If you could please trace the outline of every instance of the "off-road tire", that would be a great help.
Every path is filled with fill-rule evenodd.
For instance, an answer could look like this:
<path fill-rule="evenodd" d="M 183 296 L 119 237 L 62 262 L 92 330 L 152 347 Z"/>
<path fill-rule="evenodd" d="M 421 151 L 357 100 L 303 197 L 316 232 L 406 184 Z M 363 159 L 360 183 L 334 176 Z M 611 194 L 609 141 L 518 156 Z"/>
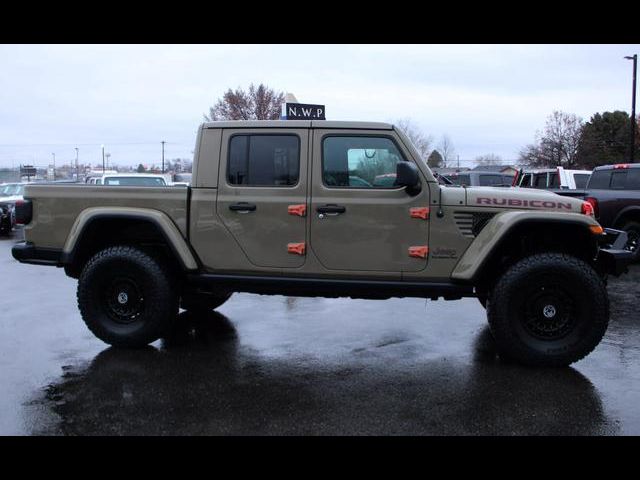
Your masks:
<path fill-rule="evenodd" d="M 233 294 L 233 292 L 228 293 L 212 294 L 194 296 L 190 295 L 190 296 L 181 298 L 180 303 L 180 307 L 190 312 L 208 312 L 216 309 L 228 301 Z"/>
<path fill-rule="evenodd" d="M 621 230 L 626 231 L 629 237 L 629 242 L 635 241 L 636 246 L 633 252 L 632 262 L 636 263 L 640 262 L 640 223 L 635 221 L 627 221 L 621 228 Z"/>
<path fill-rule="evenodd" d="M 557 253 L 544 253 L 526 257 L 510 267 L 496 283 L 487 302 L 487 317 L 500 355 L 530 366 L 566 366 L 583 358 L 599 344 L 607 329 L 609 317 L 609 303 L 605 284 L 592 267 L 585 262 L 573 256 Z"/>
<path fill-rule="evenodd" d="M 119 347 L 142 347 L 160 338 L 170 332 L 178 314 L 178 297 L 175 291 L 170 273 L 163 263 L 143 251 L 131 246 L 113 246 L 98 252 L 84 266 L 78 281 L 77 298 L 80 312 L 87 326 L 98 338 L 111 345 Z"/>

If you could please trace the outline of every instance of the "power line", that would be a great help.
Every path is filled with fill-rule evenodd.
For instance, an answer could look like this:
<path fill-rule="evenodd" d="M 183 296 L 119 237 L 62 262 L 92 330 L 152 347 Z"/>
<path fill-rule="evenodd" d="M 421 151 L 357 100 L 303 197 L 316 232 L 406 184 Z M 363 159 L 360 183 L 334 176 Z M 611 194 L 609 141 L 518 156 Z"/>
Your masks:
<path fill-rule="evenodd" d="M 100 146 L 104 143 L 52 143 L 30 144 L 24 143 L 22 144 L 0 144 L 0 147 L 37 147 L 60 146 Z M 113 146 L 128 145 L 157 145 L 157 142 L 104 142 L 105 145 Z M 175 145 L 186 146 L 191 144 L 175 142 L 165 142 L 165 144 L 170 145 Z"/>

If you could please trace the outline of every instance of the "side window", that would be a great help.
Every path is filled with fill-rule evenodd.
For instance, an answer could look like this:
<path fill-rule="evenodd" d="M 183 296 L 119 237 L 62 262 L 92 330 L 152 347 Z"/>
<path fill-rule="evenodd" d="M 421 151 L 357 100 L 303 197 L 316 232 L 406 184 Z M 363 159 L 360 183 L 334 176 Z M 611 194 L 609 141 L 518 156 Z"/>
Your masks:
<path fill-rule="evenodd" d="M 512 186 L 515 176 L 513 175 L 503 175 L 503 185 L 506 186 Z"/>
<path fill-rule="evenodd" d="M 530 174 L 524 174 L 521 181 L 519 186 L 522 187 L 531 187 L 531 181 L 532 175 Z"/>
<path fill-rule="evenodd" d="M 587 188 L 590 189 L 609 189 L 609 185 L 611 177 L 612 170 L 608 169 L 609 170 L 602 170 L 594 171 L 591 176 Z"/>
<path fill-rule="evenodd" d="M 585 189 L 590 176 L 590 174 L 575 174 L 574 176 L 574 180 L 576 185 L 576 189 Z"/>
<path fill-rule="evenodd" d="M 546 188 L 547 186 L 547 174 L 545 173 L 541 173 L 539 174 L 534 174 L 533 180 L 533 184 L 534 188 Z"/>
<path fill-rule="evenodd" d="M 503 184 L 502 175 L 481 174 L 479 177 L 479 186 L 497 186 Z"/>
<path fill-rule="evenodd" d="M 560 183 L 559 176 L 557 172 L 552 172 L 554 173 L 550 173 L 549 182 L 549 187 L 552 188 L 560 188 Z"/>
<path fill-rule="evenodd" d="M 612 174 L 610 186 L 611 189 L 624 189 L 625 187 L 627 173 L 626 169 L 621 171 L 614 171 Z"/>
<path fill-rule="evenodd" d="M 457 185 L 467 186 L 470 186 L 471 184 L 470 175 L 468 174 L 460 174 L 458 177 Z"/>
<path fill-rule="evenodd" d="M 628 170 L 625 188 L 629 190 L 640 190 L 640 168 L 632 168 Z"/>
<path fill-rule="evenodd" d="M 228 182 L 232 185 L 259 186 L 293 186 L 298 183 L 300 158 L 300 145 L 299 138 L 294 135 L 235 135 L 230 139 L 227 172 Z"/>
<path fill-rule="evenodd" d="M 363 136 L 328 136 L 323 139 L 322 156 L 323 182 L 326 186 L 333 187 L 366 188 L 395 188 L 396 174 L 396 166 L 399 161 L 406 161 L 391 139 L 385 137 Z"/>

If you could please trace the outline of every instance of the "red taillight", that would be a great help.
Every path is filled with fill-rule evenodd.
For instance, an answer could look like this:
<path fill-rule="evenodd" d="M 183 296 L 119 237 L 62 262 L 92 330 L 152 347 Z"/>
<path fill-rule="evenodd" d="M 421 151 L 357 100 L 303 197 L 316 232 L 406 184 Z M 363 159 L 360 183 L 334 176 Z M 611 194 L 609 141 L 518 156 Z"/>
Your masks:
<path fill-rule="evenodd" d="M 629 164 L 616 164 L 612 167 L 615 169 L 625 169 L 629 168 Z"/>
<path fill-rule="evenodd" d="M 596 217 L 598 216 L 598 200 L 592 197 L 587 197 L 582 205 L 582 213 Z"/>
<path fill-rule="evenodd" d="M 15 203 L 15 214 L 16 224 L 27 225 L 32 219 L 32 202 L 29 200 L 17 200 Z"/>

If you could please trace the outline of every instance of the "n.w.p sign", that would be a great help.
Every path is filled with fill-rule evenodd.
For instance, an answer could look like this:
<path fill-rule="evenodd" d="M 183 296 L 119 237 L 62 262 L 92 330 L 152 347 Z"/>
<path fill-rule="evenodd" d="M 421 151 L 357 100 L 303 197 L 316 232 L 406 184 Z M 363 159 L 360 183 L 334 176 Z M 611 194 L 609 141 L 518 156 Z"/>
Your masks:
<path fill-rule="evenodd" d="M 286 103 L 282 105 L 282 119 L 289 120 L 325 120 L 325 105 L 318 105 L 295 103 Z"/>

